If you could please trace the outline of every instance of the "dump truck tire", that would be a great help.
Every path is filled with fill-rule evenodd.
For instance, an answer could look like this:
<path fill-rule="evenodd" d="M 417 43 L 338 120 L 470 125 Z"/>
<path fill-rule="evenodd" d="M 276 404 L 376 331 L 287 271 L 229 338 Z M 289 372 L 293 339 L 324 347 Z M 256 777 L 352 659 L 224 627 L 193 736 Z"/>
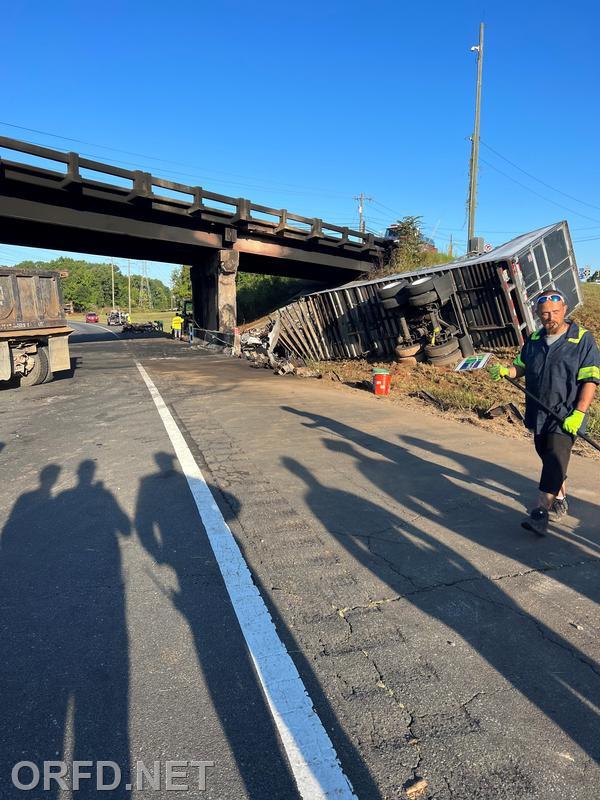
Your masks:
<path fill-rule="evenodd" d="M 418 308 L 437 302 L 438 298 L 437 292 L 433 291 L 427 291 L 417 295 L 409 295 L 409 305 L 415 308 Z"/>
<path fill-rule="evenodd" d="M 406 279 L 401 279 L 384 287 L 378 291 L 378 295 L 380 300 L 384 300 L 389 298 L 396 297 L 399 291 L 406 287 L 408 283 Z"/>
<path fill-rule="evenodd" d="M 425 346 L 425 354 L 428 359 L 445 357 L 460 349 L 459 341 L 454 336 L 448 341 L 439 345 L 433 345 L 429 344 Z"/>
<path fill-rule="evenodd" d="M 431 277 L 424 277 L 416 280 L 408 285 L 407 290 L 409 297 L 415 297 L 434 290 L 434 284 Z"/>
<path fill-rule="evenodd" d="M 34 358 L 34 364 L 28 375 L 23 375 L 20 379 L 20 386 L 31 386 L 40 384 L 44 382 L 47 376 L 49 369 L 48 359 L 44 348 L 39 347 Z"/>
<path fill-rule="evenodd" d="M 417 356 L 415 355 L 420 352 L 421 348 L 420 343 L 415 345 L 407 346 L 401 345 L 397 346 L 394 351 L 395 357 L 398 359 Z"/>
<path fill-rule="evenodd" d="M 43 349 L 45 353 L 48 363 L 48 368 L 46 376 L 43 381 L 43 383 L 48 383 L 53 381 L 53 373 L 52 369 L 50 365 L 50 361 L 48 355 L 48 350 L 45 346 Z"/>

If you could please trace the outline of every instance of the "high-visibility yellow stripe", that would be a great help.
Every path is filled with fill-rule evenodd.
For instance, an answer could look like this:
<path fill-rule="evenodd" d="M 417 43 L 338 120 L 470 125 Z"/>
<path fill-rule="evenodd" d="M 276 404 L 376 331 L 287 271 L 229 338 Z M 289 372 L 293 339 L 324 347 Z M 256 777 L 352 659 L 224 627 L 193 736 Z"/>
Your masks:
<path fill-rule="evenodd" d="M 590 366 L 588 367 L 584 367 L 579 370 L 577 377 L 577 381 L 592 380 L 600 380 L 600 367 L 594 366 Z"/>
<path fill-rule="evenodd" d="M 522 359 L 520 355 L 519 355 L 514 359 L 513 364 L 514 366 L 523 368 L 525 370 L 526 366 Z"/>
<path fill-rule="evenodd" d="M 568 341 L 572 343 L 579 344 L 584 335 L 587 331 L 587 329 L 582 326 L 579 326 L 579 331 L 577 336 L 572 338 L 569 338 Z"/>

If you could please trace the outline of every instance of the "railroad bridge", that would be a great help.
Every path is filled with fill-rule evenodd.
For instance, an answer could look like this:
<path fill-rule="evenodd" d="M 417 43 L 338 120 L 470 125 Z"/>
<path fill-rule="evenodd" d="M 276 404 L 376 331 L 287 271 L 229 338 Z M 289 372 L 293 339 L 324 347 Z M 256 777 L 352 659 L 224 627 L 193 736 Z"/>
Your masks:
<path fill-rule="evenodd" d="M 243 198 L 235 198 L 156 177 L 145 171 L 129 170 L 85 158 L 74 152 L 66 152 L 0 136 L 0 239 L 3 243 L 191 265 L 193 296 L 196 318 L 200 327 L 216 330 L 229 330 L 236 324 L 236 273 L 242 271 L 305 278 L 335 286 L 369 272 L 383 255 L 383 241 L 367 233 L 253 203 Z"/>

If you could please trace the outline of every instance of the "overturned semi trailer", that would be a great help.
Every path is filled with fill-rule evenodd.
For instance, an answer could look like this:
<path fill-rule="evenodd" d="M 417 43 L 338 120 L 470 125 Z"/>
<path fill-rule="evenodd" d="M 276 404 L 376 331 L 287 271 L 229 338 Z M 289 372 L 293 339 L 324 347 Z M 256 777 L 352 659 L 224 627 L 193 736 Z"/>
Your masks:
<path fill-rule="evenodd" d="M 570 309 L 576 308 L 582 301 L 578 272 L 567 222 L 562 222 L 524 234 L 486 253 L 466 257 L 435 267 L 364 281 L 357 281 L 332 289 L 306 295 L 278 311 L 281 343 L 297 356 L 314 360 L 358 358 L 367 355 L 391 355 L 399 345 L 409 341 L 403 318 L 381 300 L 380 291 L 391 284 L 405 280 L 412 285 L 428 276 L 448 288 L 424 310 L 461 339 L 461 346 L 469 339 L 475 349 L 482 349 L 519 346 L 538 326 L 534 311 L 534 302 L 541 292 L 551 287 L 557 288 L 567 297 Z M 422 337 L 428 335 L 421 327 Z"/>

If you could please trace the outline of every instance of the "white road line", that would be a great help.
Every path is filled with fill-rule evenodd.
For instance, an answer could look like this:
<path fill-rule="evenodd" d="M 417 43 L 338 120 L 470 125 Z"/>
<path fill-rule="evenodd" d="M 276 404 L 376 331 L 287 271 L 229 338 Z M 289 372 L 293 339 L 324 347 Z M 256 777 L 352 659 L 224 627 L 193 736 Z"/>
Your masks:
<path fill-rule="evenodd" d="M 141 364 L 136 362 L 137 367 L 147 386 L 168 434 L 194 499 L 200 517 L 219 567 L 245 640 L 284 747 L 301 796 L 306 800 L 356 800 L 352 787 L 339 762 L 331 741 L 315 711 L 311 700 L 292 660 L 278 636 L 266 606 L 253 580 L 249 569 L 183 436 L 155 385 Z"/>

